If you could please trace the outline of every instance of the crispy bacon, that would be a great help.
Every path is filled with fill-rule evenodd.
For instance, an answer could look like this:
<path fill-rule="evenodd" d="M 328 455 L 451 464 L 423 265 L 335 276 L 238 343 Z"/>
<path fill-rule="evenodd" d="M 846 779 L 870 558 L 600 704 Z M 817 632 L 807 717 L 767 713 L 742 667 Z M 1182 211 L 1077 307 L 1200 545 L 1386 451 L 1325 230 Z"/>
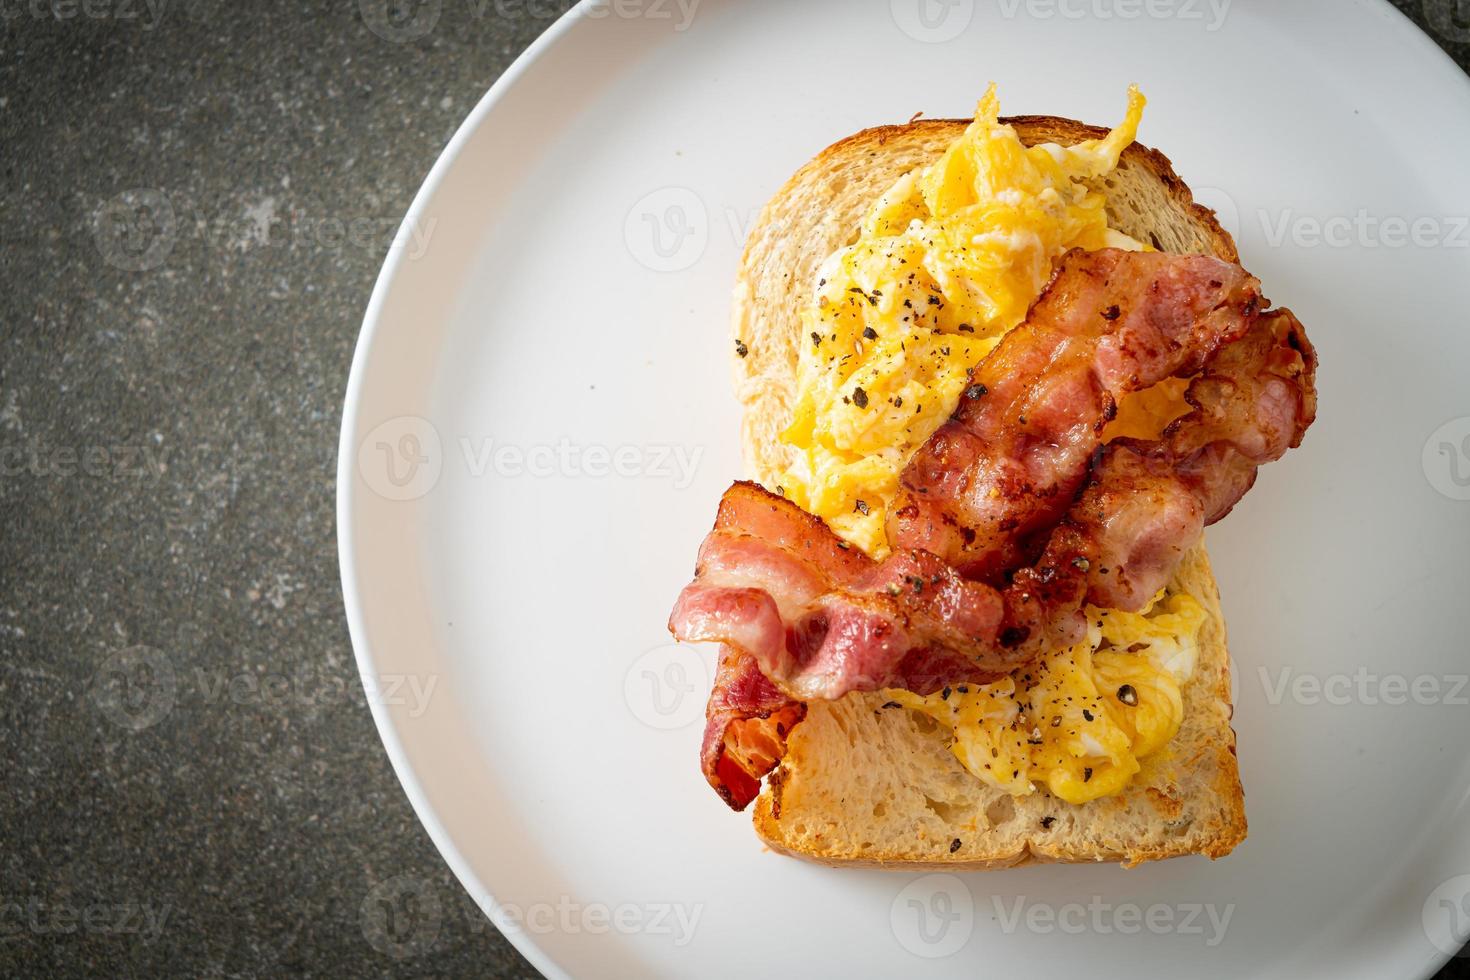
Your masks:
<path fill-rule="evenodd" d="M 1085 479 L 1102 432 L 1123 395 L 1152 386 L 1167 377 L 1195 375 L 1214 351 L 1244 335 L 1260 301 L 1259 282 L 1238 266 L 1205 256 L 1182 256 L 1111 249 L 1090 252 L 1074 249 L 1062 257 L 1049 285 L 1033 305 L 1024 324 L 1012 331 L 971 373 L 970 382 L 954 414 L 911 459 L 902 476 L 900 493 L 890 511 L 888 534 L 894 550 L 922 549 L 943 558 L 969 577 L 1000 585 L 1006 573 L 1036 556 L 1027 546 L 1057 523 Z"/>
<path fill-rule="evenodd" d="M 1286 310 L 1257 315 L 1256 282 L 1234 266 L 1214 275 L 1207 259 L 1164 257 L 1139 263 L 1118 253 L 1099 266 L 1076 254 L 1050 289 L 1074 291 L 1069 306 L 1123 287 L 1108 276 L 1143 283 L 1127 316 L 1103 306 L 1100 318 L 1114 324 L 1089 341 L 1086 327 L 1054 326 L 1064 339 L 1020 352 L 997 348 L 1006 371 L 987 360 L 976 373 L 995 371 L 996 387 L 976 396 L 1006 410 L 958 411 L 944 438 L 925 466 L 949 459 L 966 473 L 962 486 L 935 468 L 921 473 L 937 501 L 974 505 L 973 491 L 989 481 L 1001 503 L 941 514 L 936 547 L 952 548 L 958 532 L 965 569 L 986 573 L 992 582 L 973 581 L 927 549 L 902 548 L 880 563 L 845 545 L 824 522 L 754 484 L 737 483 L 726 492 L 692 581 L 681 594 L 669 622 L 677 638 L 724 643 L 701 754 L 707 780 L 735 810 L 748 804 L 784 753 L 791 729 L 805 717 L 806 701 L 895 686 L 928 694 L 946 684 L 988 682 L 1081 635 L 1083 604 L 1137 610 L 1164 585 L 1204 527 L 1224 517 L 1253 483 L 1258 467 L 1298 445 L 1315 416 L 1315 353 L 1299 322 Z M 1096 445 L 1117 396 L 1169 376 L 1194 376 L 1185 396 L 1192 409 L 1153 440 L 1122 438 Z M 966 540 L 964 520 L 974 511 L 992 523 Z M 1018 483 L 1007 483 L 1005 452 L 1023 460 Z M 1194 309 L 1199 323 L 1183 323 L 1181 309 Z M 1011 373 L 1031 380 L 1008 387 Z M 1009 448 L 994 451 L 981 437 Z"/>
<path fill-rule="evenodd" d="M 1171 423 L 1157 441 L 1122 438 L 1107 444 L 1091 480 L 1050 540 L 1046 554 L 1035 568 L 1017 572 L 1016 584 L 1036 583 L 1046 569 L 1058 570 L 1047 585 L 1055 590 L 1067 570 L 1075 571 L 1084 600 L 1100 607 L 1138 610 L 1169 581 L 1182 555 L 1198 541 L 1203 528 L 1223 518 L 1253 485 L 1259 466 L 1298 446 L 1316 414 L 1315 351 L 1295 315 L 1284 309 L 1260 316 L 1244 339 L 1223 349 L 1191 384 L 1185 397 L 1194 410 Z"/>
<path fill-rule="evenodd" d="M 702 545 L 695 580 L 680 594 L 669 624 L 679 640 L 723 642 L 754 656 L 764 674 L 794 700 L 835 699 L 850 691 L 902 687 L 925 694 L 957 681 L 988 682 L 1019 666 L 1025 657 L 994 643 L 1004 617 L 1003 600 L 994 588 L 964 579 L 943 561 L 922 552 L 898 554 L 880 563 L 847 546 L 824 522 L 754 483 L 735 483 L 722 498 L 715 527 Z"/>
<path fill-rule="evenodd" d="M 701 752 L 702 769 L 709 783 L 733 810 L 743 810 L 759 793 L 762 778 L 770 772 L 785 754 L 787 734 L 806 716 L 806 704 L 787 697 L 762 674 L 755 659 L 729 646 L 722 646 L 714 685 L 707 707 L 707 720 Z"/>

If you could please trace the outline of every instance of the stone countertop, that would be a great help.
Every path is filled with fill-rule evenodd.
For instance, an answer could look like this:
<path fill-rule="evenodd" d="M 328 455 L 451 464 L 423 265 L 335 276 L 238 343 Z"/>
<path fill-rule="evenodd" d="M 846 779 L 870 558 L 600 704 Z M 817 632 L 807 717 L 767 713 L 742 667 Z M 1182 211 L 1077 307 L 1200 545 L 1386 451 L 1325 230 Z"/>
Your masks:
<path fill-rule="evenodd" d="M 382 15 L 388 0 L 330 3 L 204 0 L 17 1 L 0 6 L 0 299 L 0 582 L 0 758 L 6 760 L 0 806 L 0 901 L 23 909 L 24 928 L 0 937 L 0 973 L 140 975 L 536 975 L 473 906 L 436 853 L 391 771 L 361 694 L 343 616 L 334 533 L 334 464 L 342 395 L 363 310 L 393 231 L 443 145 L 484 90 L 566 5 L 565 0 L 444 6 L 440 25 L 423 37 Z M 1449 19 L 1453 0 L 1395 0 L 1470 71 L 1470 30 Z"/>

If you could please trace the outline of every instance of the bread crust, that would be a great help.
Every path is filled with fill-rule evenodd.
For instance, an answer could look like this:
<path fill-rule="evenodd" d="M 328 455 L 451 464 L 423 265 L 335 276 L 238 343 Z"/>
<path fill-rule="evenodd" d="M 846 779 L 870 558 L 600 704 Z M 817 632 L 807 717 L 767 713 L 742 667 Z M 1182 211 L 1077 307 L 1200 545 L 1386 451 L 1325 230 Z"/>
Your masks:
<path fill-rule="evenodd" d="M 967 774 L 948 750 L 944 732 L 899 731 L 892 716 L 912 713 L 873 711 L 872 694 L 813 704 L 805 722 L 792 733 L 787 756 L 754 806 L 753 826 L 772 851 L 833 866 L 913 870 L 988 870 L 1031 863 L 1116 861 L 1129 865 L 1196 852 L 1218 859 L 1246 837 L 1244 804 L 1235 752 L 1228 655 L 1217 587 L 1202 543 L 1187 556 L 1173 582 L 1206 608 L 1195 675 L 1184 688 L 1185 720 L 1180 732 L 1119 795 L 1076 807 L 1041 791 L 1017 800 Z M 816 270 L 832 251 L 852 241 L 862 212 L 903 173 L 933 161 L 964 130 L 970 120 L 919 120 L 903 125 L 874 127 L 837 141 L 795 173 L 764 208 L 746 243 L 735 288 L 733 311 L 735 387 L 743 407 L 742 439 L 748 475 L 768 485 L 790 462 L 780 437 L 794 403 L 800 308 L 809 298 Z M 1107 199 L 1110 225 L 1166 251 L 1203 253 L 1238 262 L 1237 246 L 1209 209 L 1197 203 L 1164 154 L 1136 143 L 1124 150 L 1117 171 L 1095 184 Z M 1026 145 L 1103 138 L 1108 130 L 1055 116 L 1005 116 Z M 890 781 L 879 777 L 901 758 L 918 768 Z M 866 753 L 888 751 L 848 774 Z"/>

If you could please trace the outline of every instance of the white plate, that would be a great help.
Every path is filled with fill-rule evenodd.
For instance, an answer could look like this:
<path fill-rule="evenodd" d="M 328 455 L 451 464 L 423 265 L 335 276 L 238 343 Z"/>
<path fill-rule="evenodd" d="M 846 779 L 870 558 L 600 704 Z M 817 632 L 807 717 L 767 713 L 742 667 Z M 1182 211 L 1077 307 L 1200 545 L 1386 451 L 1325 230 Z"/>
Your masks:
<path fill-rule="evenodd" d="M 919 967 L 938 975 L 1387 977 L 1429 974 L 1470 927 L 1467 638 L 1470 633 L 1470 238 L 1464 164 L 1470 157 L 1470 86 L 1449 60 L 1387 4 L 1092 0 L 746 2 L 649 0 L 580 8 L 538 41 L 478 105 L 427 180 L 404 226 L 418 235 L 388 261 L 366 317 L 346 400 L 339 477 L 340 554 L 352 636 L 386 748 L 421 819 L 461 881 L 539 969 L 556 975 L 895 975 Z M 700 779 L 696 759 L 709 656 L 671 648 L 663 624 L 722 490 L 737 473 L 736 407 L 728 387 L 728 299 L 740 243 L 758 208 L 795 168 L 833 140 L 867 125 L 968 112 L 989 79 L 1000 82 L 1004 110 L 1116 122 L 1135 78 L 1152 100 L 1142 130 L 1237 233 L 1246 264 L 1306 322 L 1321 353 L 1321 415 L 1304 448 L 1265 470 L 1259 485 L 1211 540 L 1237 664 L 1239 746 L 1252 834 L 1227 860 L 1183 859 L 1137 869 L 1056 866 L 960 877 L 826 870 L 763 853 L 745 818 L 726 811 Z"/>

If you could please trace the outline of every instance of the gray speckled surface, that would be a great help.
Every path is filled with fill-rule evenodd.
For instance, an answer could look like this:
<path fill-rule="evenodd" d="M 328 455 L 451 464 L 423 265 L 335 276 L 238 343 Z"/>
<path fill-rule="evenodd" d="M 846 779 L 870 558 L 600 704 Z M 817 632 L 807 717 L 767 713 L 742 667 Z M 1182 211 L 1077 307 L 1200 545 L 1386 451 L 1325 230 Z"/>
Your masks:
<path fill-rule="evenodd" d="M 420 827 L 388 765 L 361 694 L 343 621 L 334 538 L 334 456 L 342 394 L 360 319 L 392 229 L 455 126 L 511 59 L 548 25 L 562 2 L 446 7 L 440 24 L 421 39 L 386 40 L 414 23 L 374 19 L 385 3 L 92 0 L 66 20 L 16 1 L 0 8 L 0 510 L 0 758 L 5 759 L 0 811 L 0 921 L 0 970 L 63 975 L 535 974 L 465 899 Z M 1395 0 L 1415 20 L 1449 16 L 1449 0 Z M 1470 28 L 1435 37 L 1470 70 Z"/>
<path fill-rule="evenodd" d="M 0 902 L 27 905 L 20 934 L 0 936 L 0 972 L 247 975 L 287 972 L 536 975 L 466 901 L 410 809 L 364 705 L 343 617 L 335 546 L 334 469 L 342 397 L 360 320 L 391 235 L 423 177 L 472 104 L 552 18 L 551 4 L 531 4 L 543 17 L 471 17 L 469 5 L 447 8 L 439 26 L 423 39 L 394 44 L 370 31 L 356 3 L 168 3 L 155 18 L 141 1 L 109 8 L 138 18 L 34 18 L 20 2 L 3 5 L 0 32 L 0 444 L 6 451 L 0 489 L 0 755 L 5 761 L 0 807 Z M 440 913 L 416 920 L 415 900 L 373 889 L 403 874 L 429 881 Z M 148 252 L 145 228 L 120 225 L 117 201 L 150 205 L 172 248 Z M 173 673 L 173 695 L 154 704 L 125 700 L 167 691 L 147 673 L 150 655 Z M 111 910 L 128 905 L 165 917 L 155 938 Z M 405 916 L 390 934 L 373 916 L 392 906 Z M 408 959 L 393 956 L 400 935 L 423 940 Z"/>

